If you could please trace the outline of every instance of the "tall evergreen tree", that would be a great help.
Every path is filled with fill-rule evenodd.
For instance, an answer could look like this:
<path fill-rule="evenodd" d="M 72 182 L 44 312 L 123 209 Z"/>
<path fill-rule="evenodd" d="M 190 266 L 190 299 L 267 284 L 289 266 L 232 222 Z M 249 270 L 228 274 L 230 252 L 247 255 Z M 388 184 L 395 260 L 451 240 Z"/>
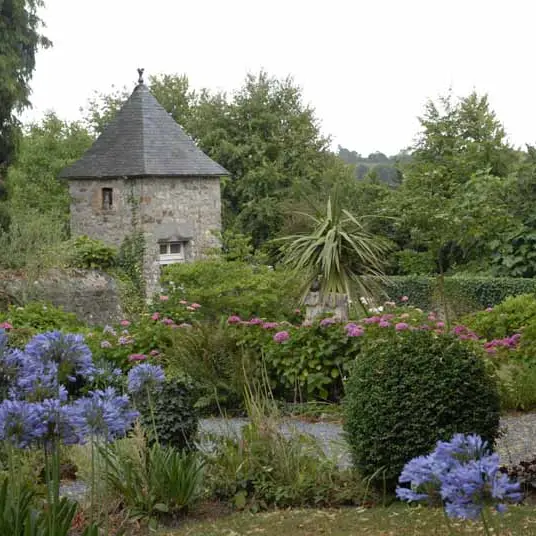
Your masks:
<path fill-rule="evenodd" d="M 51 47 L 51 42 L 39 32 L 43 25 L 37 14 L 38 8 L 43 6 L 42 0 L 0 0 L 0 180 L 5 168 L 13 161 L 17 142 L 20 132 L 20 126 L 16 115 L 30 105 L 30 83 L 35 67 L 35 58 L 38 47 Z"/>

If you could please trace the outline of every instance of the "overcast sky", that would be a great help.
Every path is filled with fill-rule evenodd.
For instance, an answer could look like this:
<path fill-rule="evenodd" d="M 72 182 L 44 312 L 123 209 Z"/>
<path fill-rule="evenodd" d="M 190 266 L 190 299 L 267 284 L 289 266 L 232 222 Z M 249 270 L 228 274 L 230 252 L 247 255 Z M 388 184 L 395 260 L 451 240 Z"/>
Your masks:
<path fill-rule="evenodd" d="M 134 87 L 137 66 L 145 67 L 147 74 L 186 73 L 194 89 L 204 87 L 229 91 L 239 88 L 247 72 L 257 72 L 262 68 L 279 78 L 290 74 L 303 89 L 305 100 L 315 107 L 324 133 L 332 136 L 334 142 L 365 155 L 376 150 L 392 154 L 409 145 L 418 129 L 417 119 L 427 98 L 434 98 L 452 88 L 456 95 L 465 95 L 473 89 L 486 93 L 515 145 L 536 142 L 536 54 L 534 25 L 536 4 L 530 0 L 307 0 L 47 0 L 42 16 L 47 25 L 46 34 L 54 43 L 53 49 L 39 52 L 32 85 L 34 109 L 25 114 L 25 119 L 35 119 L 51 108 L 64 119 L 76 119 L 94 90 L 109 91 L 112 85 Z"/>

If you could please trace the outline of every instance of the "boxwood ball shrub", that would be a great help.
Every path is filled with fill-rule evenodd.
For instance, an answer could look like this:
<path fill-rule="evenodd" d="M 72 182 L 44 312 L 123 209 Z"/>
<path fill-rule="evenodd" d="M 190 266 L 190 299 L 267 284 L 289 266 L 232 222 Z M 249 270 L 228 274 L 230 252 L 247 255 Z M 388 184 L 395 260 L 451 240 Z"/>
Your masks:
<path fill-rule="evenodd" d="M 364 346 L 352 369 L 346 388 L 345 411 L 345 431 L 356 469 L 371 481 L 392 491 L 396 485 L 397 479 L 405 463 L 413 458 L 431 452 L 438 440 L 449 440 L 454 433 L 477 433 L 493 447 L 499 431 L 499 397 L 495 379 L 488 373 L 479 351 L 466 341 L 461 341 L 453 336 L 424 330 L 406 330 L 379 338 Z"/>
<path fill-rule="evenodd" d="M 161 389 L 151 394 L 156 432 L 160 444 L 174 447 L 180 450 L 193 450 L 198 424 L 198 414 L 194 406 L 195 402 L 195 391 L 192 385 L 186 380 L 178 378 L 169 378 L 164 383 Z M 145 397 L 140 397 L 137 408 L 141 414 L 141 420 L 145 429 L 153 431 L 153 424 L 150 407 Z"/>

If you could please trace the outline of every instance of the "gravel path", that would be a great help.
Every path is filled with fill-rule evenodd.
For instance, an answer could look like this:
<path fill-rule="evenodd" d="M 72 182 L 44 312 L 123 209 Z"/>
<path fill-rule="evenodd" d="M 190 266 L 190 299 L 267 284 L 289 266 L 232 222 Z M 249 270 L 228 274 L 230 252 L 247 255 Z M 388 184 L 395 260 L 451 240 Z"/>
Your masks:
<path fill-rule="evenodd" d="M 498 443 L 497 448 L 503 464 L 517 463 L 522 460 L 530 460 L 536 457 L 536 413 L 526 413 L 528 414 L 510 415 L 501 418 L 501 428 L 504 432 Z M 347 445 L 342 434 L 342 425 L 334 423 L 312 423 L 295 420 L 289 420 L 282 423 L 282 430 L 284 434 L 289 435 L 294 431 L 309 434 L 319 440 L 326 453 L 335 457 L 341 467 L 346 467 L 350 465 L 350 458 Z M 213 418 L 200 420 L 200 435 L 212 434 L 232 436 L 237 437 L 242 427 L 247 424 L 248 420 L 235 418 L 231 419 Z M 87 486 L 82 481 L 65 483 L 62 487 L 62 494 L 76 500 L 82 500 L 87 493 Z M 210 440 L 201 441 L 202 447 L 210 449 Z"/>
<path fill-rule="evenodd" d="M 536 413 L 519 414 L 501 417 L 501 429 L 503 433 L 497 444 L 497 450 L 501 457 L 502 463 L 507 464 L 517 463 L 522 460 L 530 460 L 536 457 Z M 347 444 L 342 434 L 342 425 L 333 423 L 311 423 L 294 420 L 285 422 L 282 426 L 282 431 L 286 434 L 290 434 L 292 430 L 310 434 L 319 440 L 327 453 L 334 455 L 341 466 L 347 466 L 350 462 Z M 247 419 L 203 419 L 200 423 L 200 433 L 212 433 L 224 435 L 237 435 L 242 426 L 248 423 Z"/>

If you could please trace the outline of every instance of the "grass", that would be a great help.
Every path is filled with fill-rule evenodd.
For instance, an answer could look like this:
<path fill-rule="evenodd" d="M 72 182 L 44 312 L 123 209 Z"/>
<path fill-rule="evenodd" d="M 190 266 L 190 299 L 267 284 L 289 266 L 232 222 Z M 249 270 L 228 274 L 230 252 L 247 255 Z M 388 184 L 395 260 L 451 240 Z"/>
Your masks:
<path fill-rule="evenodd" d="M 352 535 L 377 536 L 426 536 L 473 535 L 484 534 L 482 523 L 451 521 L 452 532 L 449 532 L 442 510 L 422 507 L 411 507 L 398 503 L 386 508 L 355 508 L 316 510 L 312 509 L 282 510 L 257 514 L 239 513 L 203 521 L 188 521 L 180 529 L 162 531 L 160 536 L 280 536 L 284 535 L 301 536 L 348 536 Z M 513 536 L 536 536 L 536 518 L 533 507 L 518 506 L 512 507 L 502 516 L 495 514 L 491 516 L 494 535 Z"/>

